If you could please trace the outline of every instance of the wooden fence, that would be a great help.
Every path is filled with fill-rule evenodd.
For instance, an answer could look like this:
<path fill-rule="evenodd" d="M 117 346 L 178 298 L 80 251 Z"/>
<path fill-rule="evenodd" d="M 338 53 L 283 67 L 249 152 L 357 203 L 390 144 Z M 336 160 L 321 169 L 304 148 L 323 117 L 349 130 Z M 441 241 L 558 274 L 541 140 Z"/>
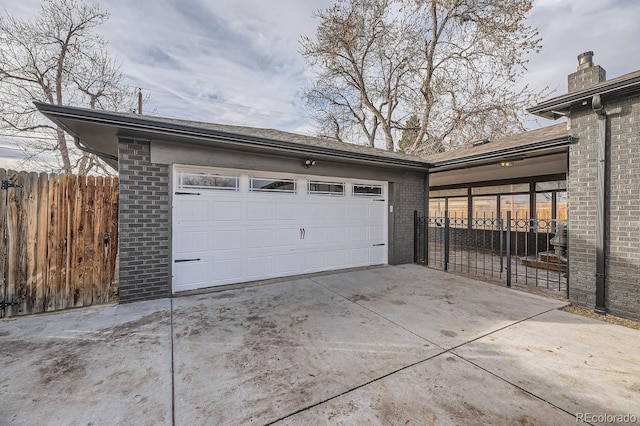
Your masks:
<path fill-rule="evenodd" d="M 118 179 L 107 177 L 39 174 L 0 169 L 0 179 L 3 183 L 0 198 L 0 316 L 5 317 L 66 309 L 76 307 L 106 303 L 117 300 L 116 258 L 118 247 Z"/>

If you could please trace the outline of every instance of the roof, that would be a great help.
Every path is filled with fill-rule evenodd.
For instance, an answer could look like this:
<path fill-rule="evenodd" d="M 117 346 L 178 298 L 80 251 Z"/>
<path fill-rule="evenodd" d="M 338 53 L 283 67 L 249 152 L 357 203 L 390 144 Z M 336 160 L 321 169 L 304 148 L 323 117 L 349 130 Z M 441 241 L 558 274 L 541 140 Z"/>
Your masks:
<path fill-rule="evenodd" d="M 572 92 L 547 100 L 527 109 L 528 112 L 545 118 L 554 119 L 567 115 L 572 105 L 585 102 L 589 104 L 593 96 L 600 95 L 605 103 L 608 100 L 632 95 L 640 93 L 640 71 L 636 71 L 613 79 L 599 83 L 588 88 Z"/>
<path fill-rule="evenodd" d="M 301 144 L 348 152 L 366 154 L 383 157 L 413 161 L 422 161 L 419 157 L 415 156 L 373 147 L 342 142 L 330 137 L 321 137 L 305 135 L 273 129 L 251 127 L 219 124 L 151 116 L 132 114 L 125 114 L 130 116 L 146 118 L 167 123 L 195 127 L 193 128 L 205 129 L 232 134 L 246 136 L 268 140 L 286 142 L 294 144 Z"/>
<path fill-rule="evenodd" d="M 236 149 L 246 151 L 286 153 L 290 155 L 316 155 L 340 161 L 373 163 L 383 165 L 426 170 L 429 164 L 419 157 L 360 145 L 347 144 L 334 139 L 301 135 L 277 130 L 199 122 L 127 113 L 119 113 L 35 102 L 37 109 L 88 147 L 99 152 L 98 156 L 117 169 L 118 138 L 129 138 L 147 140 L 169 140 L 173 142 Z"/>
<path fill-rule="evenodd" d="M 40 103 L 35 103 L 39 111 L 75 137 L 77 142 L 92 150 L 110 165 L 117 169 L 118 138 L 127 138 L 141 140 L 159 140 L 252 152 L 266 152 L 304 157 L 311 156 L 350 163 L 365 163 L 420 170 L 474 164 L 499 159 L 566 146 L 571 140 L 565 123 L 525 132 L 478 146 L 461 148 L 421 158 L 416 156 L 359 145 L 348 144 L 329 138 L 308 136 L 278 130 L 200 122 L 128 113 L 120 113 Z"/>
<path fill-rule="evenodd" d="M 426 158 L 434 168 L 492 159 L 505 159 L 511 156 L 519 155 L 566 146 L 571 142 L 570 133 L 565 122 L 550 126 L 517 134 L 476 146 L 466 147 L 431 155 Z"/>

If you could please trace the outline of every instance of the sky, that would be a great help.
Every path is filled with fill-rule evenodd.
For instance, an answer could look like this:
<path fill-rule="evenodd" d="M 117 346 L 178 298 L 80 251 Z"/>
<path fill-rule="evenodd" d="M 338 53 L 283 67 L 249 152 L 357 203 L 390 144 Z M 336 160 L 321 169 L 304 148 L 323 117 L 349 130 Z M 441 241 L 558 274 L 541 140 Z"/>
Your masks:
<path fill-rule="evenodd" d="M 302 34 L 313 36 L 318 23 L 312 12 L 331 6 L 332 0 L 100 0 L 99 5 L 110 13 L 110 20 L 98 29 L 109 43 L 109 51 L 120 63 L 127 84 L 150 96 L 142 112 L 160 116 L 218 123 L 270 128 L 313 135 L 313 123 L 302 99 L 303 89 L 311 82 L 311 75 L 299 51 L 299 39 Z M 541 52 L 530 57 L 527 72 L 522 83 L 539 90 L 548 86 L 556 96 L 567 92 L 567 75 L 576 70 L 578 53 L 594 51 L 594 62 L 606 69 L 608 79 L 640 69 L 637 42 L 640 38 L 640 0 L 534 0 L 534 7 L 528 20 L 538 29 L 544 46 Z M 28 18 L 38 13 L 40 0 L 0 0 L 0 13 Z M 6 158 L 20 157 L 7 140 L 0 140 L 0 167 L 7 167 Z M 544 119 L 526 124 L 530 128 L 552 124 Z"/>

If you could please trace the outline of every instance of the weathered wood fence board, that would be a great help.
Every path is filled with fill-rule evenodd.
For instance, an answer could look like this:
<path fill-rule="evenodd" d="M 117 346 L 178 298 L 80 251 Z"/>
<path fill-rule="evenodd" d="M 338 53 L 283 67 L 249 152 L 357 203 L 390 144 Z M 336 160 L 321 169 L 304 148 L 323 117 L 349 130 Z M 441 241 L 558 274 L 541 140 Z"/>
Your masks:
<path fill-rule="evenodd" d="M 58 310 L 111 302 L 117 299 L 118 290 L 115 274 L 115 267 L 118 245 L 117 225 L 118 221 L 118 178 L 66 175 L 57 176 L 0 169 L 0 180 L 10 182 L 9 188 L 0 191 L 0 302 L 5 306 L 0 311 L 0 316 L 5 317 Z"/>

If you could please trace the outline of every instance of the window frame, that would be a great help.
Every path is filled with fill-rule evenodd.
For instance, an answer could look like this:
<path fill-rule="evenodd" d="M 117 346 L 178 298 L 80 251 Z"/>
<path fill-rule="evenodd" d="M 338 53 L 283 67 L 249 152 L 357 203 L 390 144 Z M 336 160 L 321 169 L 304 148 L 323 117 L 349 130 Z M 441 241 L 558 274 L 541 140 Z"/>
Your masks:
<path fill-rule="evenodd" d="M 357 197 L 384 197 L 384 190 L 383 185 L 374 184 L 360 183 L 352 183 L 352 196 Z M 371 188 L 378 188 L 380 191 L 380 193 L 356 193 L 356 187 Z"/>
<path fill-rule="evenodd" d="M 227 191 L 240 192 L 240 175 L 236 174 L 208 173 L 210 172 L 195 171 L 179 169 L 177 172 L 177 189 L 189 191 L 189 190 L 198 191 Z M 235 186 L 217 186 L 199 185 L 185 184 L 183 181 L 184 177 L 189 176 L 203 176 L 235 180 Z"/>
<path fill-rule="evenodd" d="M 319 181 L 309 180 L 307 182 L 307 193 L 310 195 L 319 195 L 340 196 L 346 196 L 346 182 Z M 312 185 L 325 185 L 342 186 L 342 192 L 323 191 L 317 190 L 312 190 Z"/>
<path fill-rule="evenodd" d="M 292 178 L 282 178 L 265 176 L 255 175 L 249 175 L 249 193 L 271 193 L 290 194 L 294 194 L 298 193 L 298 179 Z M 281 182 L 289 184 L 293 184 L 293 189 L 266 188 L 262 187 L 257 188 L 253 186 L 255 181 L 271 181 L 272 183 Z"/>

